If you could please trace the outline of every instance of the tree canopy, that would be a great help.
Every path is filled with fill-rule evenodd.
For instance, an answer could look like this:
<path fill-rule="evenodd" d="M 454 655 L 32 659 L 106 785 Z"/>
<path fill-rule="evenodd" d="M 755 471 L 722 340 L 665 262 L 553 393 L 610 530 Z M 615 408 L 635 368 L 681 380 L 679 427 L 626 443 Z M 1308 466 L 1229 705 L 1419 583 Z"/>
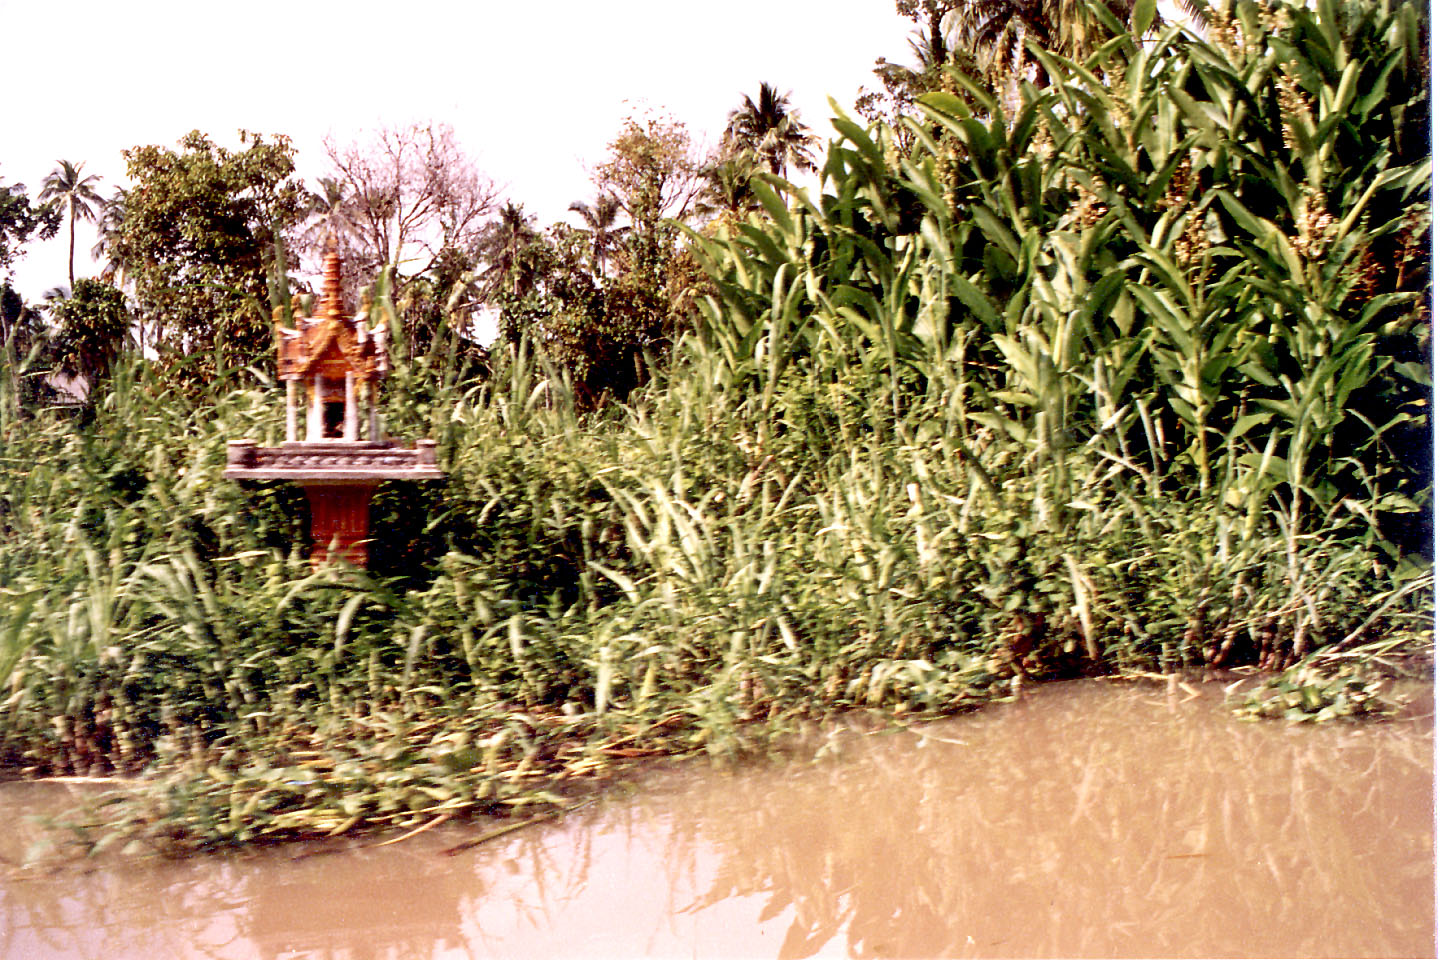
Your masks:
<path fill-rule="evenodd" d="M 58 229 L 59 212 L 43 204 L 32 204 L 23 183 L 4 184 L 0 181 L 0 280 L 7 277 L 16 259 L 21 255 L 24 244 L 32 238 L 47 239 L 54 236 Z"/>
<path fill-rule="evenodd" d="M 115 287 L 98 280 L 81 278 L 76 284 L 70 297 L 57 300 L 51 310 L 52 319 L 60 325 L 52 334 L 51 353 L 55 366 L 69 376 L 82 376 L 92 384 L 107 374 L 123 349 L 129 333 L 131 321 L 123 293 Z"/>
<path fill-rule="evenodd" d="M 95 188 L 101 178 L 95 175 L 81 176 L 84 163 L 74 164 L 67 160 L 60 160 L 58 166 L 43 182 L 43 188 L 39 198 L 43 202 L 62 206 L 66 209 L 69 235 L 68 277 L 72 291 L 75 285 L 74 268 L 75 228 L 77 218 L 94 222 L 106 203 Z"/>
<path fill-rule="evenodd" d="M 789 96 L 768 83 L 762 82 L 756 100 L 744 95 L 742 105 L 731 112 L 725 133 L 725 143 L 728 148 L 751 158 L 757 166 L 763 166 L 774 174 L 782 176 L 791 168 L 801 171 L 811 171 L 815 169 L 811 151 L 815 138 L 789 104 Z"/>
<path fill-rule="evenodd" d="M 495 185 L 478 171 L 455 139 L 453 129 L 446 124 L 432 123 L 381 128 L 367 140 L 343 145 L 329 138 L 324 145 L 334 170 L 322 212 L 331 224 L 343 219 L 348 249 L 345 253 L 363 276 L 372 276 L 388 263 L 398 265 L 397 283 L 403 283 L 405 277 L 428 273 L 453 251 L 472 251 L 499 194 Z"/>
<path fill-rule="evenodd" d="M 172 356 L 217 349 L 228 365 L 246 365 L 268 355 L 271 339 L 267 303 L 267 268 L 277 238 L 298 222 L 303 208 L 303 187 L 294 174 L 294 151 L 287 137 L 241 132 L 239 150 L 223 148 L 197 129 L 180 140 L 178 150 L 151 144 L 124 151 L 132 186 L 125 195 L 124 217 L 112 247 L 133 283 L 138 309 L 152 346 Z"/>

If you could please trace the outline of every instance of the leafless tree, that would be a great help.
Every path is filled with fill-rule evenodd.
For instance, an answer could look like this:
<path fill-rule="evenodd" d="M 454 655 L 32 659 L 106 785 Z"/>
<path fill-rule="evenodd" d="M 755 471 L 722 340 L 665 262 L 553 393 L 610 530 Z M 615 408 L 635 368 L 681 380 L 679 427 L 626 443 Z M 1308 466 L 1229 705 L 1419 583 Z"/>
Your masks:
<path fill-rule="evenodd" d="M 359 277 L 373 276 L 384 264 L 397 264 L 397 281 L 432 271 L 447 253 L 471 253 L 500 191 L 480 173 L 455 140 L 451 126 L 433 123 L 381 128 L 368 139 L 342 146 L 328 137 L 324 145 L 334 171 L 313 217 L 331 226 L 343 220 Z"/>

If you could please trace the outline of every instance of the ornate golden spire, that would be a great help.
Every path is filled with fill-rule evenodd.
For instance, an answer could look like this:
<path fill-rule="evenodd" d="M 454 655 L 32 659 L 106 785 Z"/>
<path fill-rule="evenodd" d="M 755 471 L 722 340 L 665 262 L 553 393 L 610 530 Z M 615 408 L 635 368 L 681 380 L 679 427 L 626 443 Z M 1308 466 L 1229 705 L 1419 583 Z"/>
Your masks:
<path fill-rule="evenodd" d="M 341 319 L 344 314 L 341 296 L 340 261 L 336 236 L 332 231 L 326 239 L 324 262 L 324 287 L 323 300 L 320 315 L 326 319 Z"/>

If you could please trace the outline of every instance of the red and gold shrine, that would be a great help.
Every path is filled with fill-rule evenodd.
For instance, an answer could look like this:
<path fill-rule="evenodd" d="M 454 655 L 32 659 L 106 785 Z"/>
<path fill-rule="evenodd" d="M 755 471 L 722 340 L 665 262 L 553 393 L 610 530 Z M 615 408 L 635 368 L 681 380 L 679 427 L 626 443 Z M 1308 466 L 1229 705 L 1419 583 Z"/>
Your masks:
<path fill-rule="evenodd" d="M 229 441 L 225 477 L 234 479 L 298 481 L 304 489 L 310 506 L 311 558 L 318 564 L 333 556 L 363 567 L 368 563 L 369 505 L 374 490 L 384 479 L 436 479 L 444 476 L 436 461 L 434 440 L 418 440 L 413 447 L 385 438 L 378 408 L 378 385 L 388 371 L 384 324 L 368 327 L 363 316 L 347 317 L 342 307 L 339 256 L 332 237 L 325 254 L 324 294 L 315 316 L 295 316 L 296 329 L 288 329 L 276 318 L 279 378 L 286 384 L 286 441 L 281 447 L 260 447 L 252 440 Z M 305 438 L 298 438 L 302 399 L 305 416 Z"/>

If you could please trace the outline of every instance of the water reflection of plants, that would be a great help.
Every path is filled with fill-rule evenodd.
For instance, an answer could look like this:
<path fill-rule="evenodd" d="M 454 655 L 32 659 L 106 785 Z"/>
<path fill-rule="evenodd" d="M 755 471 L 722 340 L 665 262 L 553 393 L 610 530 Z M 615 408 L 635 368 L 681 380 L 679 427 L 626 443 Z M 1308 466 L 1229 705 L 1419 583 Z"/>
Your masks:
<path fill-rule="evenodd" d="M 811 957 L 838 937 L 848 956 L 1178 955 L 1359 950 L 1400 956 L 1428 937 L 1430 823 L 1421 814 L 1431 779 L 1427 737 L 1356 740 L 1338 732 L 1301 739 L 1228 722 L 1212 691 L 1201 703 L 1181 703 L 1155 690 L 1073 691 L 919 733 L 926 745 L 851 744 L 846 761 L 779 776 L 759 769 L 732 780 L 726 790 L 694 795 L 666 856 L 688 856 L 693 845 L 718 854 L 714 880 L 690 908 L 699 911 L 737 897 L 763 895 L 767 901 L 757 919 L 789 918 L 781 957 Z"/>
<path fill-rule="evenodd" d="M 642 396 L 583 418 L 541 344 L 520 347 L 488 381 L 463 381 L 443 324 L 431 350 L 400 363 L 386 404 L 395 433 L 436 436 L 451 474 L 443 487 L 381 490 L 372 573 L 311 568 L 292 551 L 304 531 L 299 494 L 283 488 L 241 489 L 220 479 L 225 439 L 248 436 L 273 444 L 282 430 L 270 385 L 231 373 L 182 396 L 140 361 L 121 365 L 95 406 L 76 422 L 48 413 L 6 419 L 0 489 L 1 750 L 38 770 L 151 770 L 144 803 L 125 805 L 118 834 L 191 844 L 424 825 L 444 817 L 561 802 L 567 784 L 603 780 L 616 764 L 656 753 L 742 749 L 810 714 L 857 706 L 943 712 L 1005 692 L 1012 678 L 1245 663 L 1331 671 L 1337 650 L 1387 671 L 1373 644 L 1399 642 L 1395 673 L 1426 663 L 1432 574 L 1406 521 L 1428 515 L 1425 272 L 1416 255 L 1428 238 L 1427 108 L 1414 7 L 1357 0 L 1341 5 L 1224 8 L 1213 43 L 1167 28 L 1145 44 L 1123 27 L 1084 64 L 1046 58 L 1051 87 L 1024 90 L 1013 112 L 978 91 L 928 97 L 902 157 L 892 128 L 837 121 L 819 201 L 771 177 L 755 185 L 767 213 L 694 241 L 712 290 L 699 328 Z M 369 302 L 376 321 L 395 319 L 383 282 Z"/>

